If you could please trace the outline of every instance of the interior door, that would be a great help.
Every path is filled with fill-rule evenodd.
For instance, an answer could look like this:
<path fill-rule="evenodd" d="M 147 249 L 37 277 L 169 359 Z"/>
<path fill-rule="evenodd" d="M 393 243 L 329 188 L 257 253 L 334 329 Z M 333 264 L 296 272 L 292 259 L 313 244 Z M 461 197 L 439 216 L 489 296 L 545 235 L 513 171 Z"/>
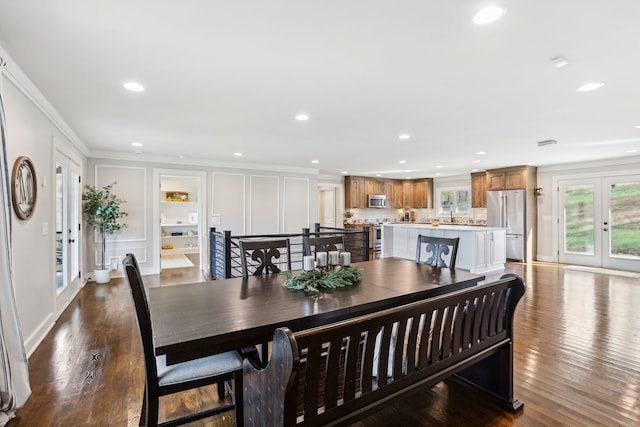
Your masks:
<path fill-rule="evenodd" d="M 640 175 L 630 175 L 599 178 L 590 178 L 559 181 L 559 228 L 560 232 L 559 261 L 565 263 L 633 271 L 640 271 Z"/>
<path fill-rule="evenodd" d="M 80 240 L 81 204 L 81 169 L 79 164 L 60 153 L 57 153 L 55 168 L 55 260 L 56 272 L 55 276 L 56 298 L 56 312 L 60 313 L 76 293 L 80 285 L 81 274 L 80 269 L 80 250 L 81 244 Z"/>
<path fill-rule="evenodd" d="M 321 226 L 326 227 L 336 227 L 336 196 L 334 187 L 329 189 L 320 189 L 319 211 L 320 209 L 319 216 L 321 222 Z"/>

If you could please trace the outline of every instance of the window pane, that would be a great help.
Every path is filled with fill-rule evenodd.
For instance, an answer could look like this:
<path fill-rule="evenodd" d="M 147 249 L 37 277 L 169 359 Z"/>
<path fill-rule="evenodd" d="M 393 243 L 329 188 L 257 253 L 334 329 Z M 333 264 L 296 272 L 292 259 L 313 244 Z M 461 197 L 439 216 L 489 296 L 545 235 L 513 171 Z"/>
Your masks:
<path fill-rule="evenodd" d="M 453 208 L 453 204 L 455 199 L 455 191 L 450 190 L 448 191 L 441 191 L 440 196 L 439 213 L 450 213 Z"/>
<path fill-rule="evenodd" d="M 564 195 L 564 234 L 565 232 L 564 240 L 565 244 L 564 251 L 567 253 L 585 254 L 594 255 L 594 190 L 593 185 L 578 185 L 566 187 Z"/>
<path fill-rule="evenodd" d="M 610 256 L 640 257 L 640 183 L 620 183 L 611 185 L 609 190 L 610 218 Z"/>
<path fill-rule="evenodd" d="M 470 190 L 458 190 L 456 196 L 456 213 L 461 214 L 467 214 L 471 213 L 471 199 Z"/>

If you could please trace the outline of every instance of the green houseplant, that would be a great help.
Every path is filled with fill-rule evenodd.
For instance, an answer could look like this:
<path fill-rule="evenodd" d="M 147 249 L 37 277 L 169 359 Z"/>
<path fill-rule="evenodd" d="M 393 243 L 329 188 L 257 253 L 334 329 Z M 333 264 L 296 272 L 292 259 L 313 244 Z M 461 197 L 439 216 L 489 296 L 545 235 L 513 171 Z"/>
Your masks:
<path fill-rule="evenodd" d="M 86 184 L 86 191 L 82 194 L 83 206 L 83 216 L 88 225 L 94 230 L 99 232 L 101 237 L 101 258 L 100 269 L 96 268 L 94 271 L 94 278 L 97 283 L 107 283 L 110 279 L 110 271 L 106 266 L 105 259 L 106 255 L 106 238 L 107 234 L 112 234 L 128 225 L 118 222 L 121 218 L 128 215 L 126 212 L 122 211 L 120 205 L 125 202 L 112 193 L 112 188 L 115 182 L 100 188 Z"/>

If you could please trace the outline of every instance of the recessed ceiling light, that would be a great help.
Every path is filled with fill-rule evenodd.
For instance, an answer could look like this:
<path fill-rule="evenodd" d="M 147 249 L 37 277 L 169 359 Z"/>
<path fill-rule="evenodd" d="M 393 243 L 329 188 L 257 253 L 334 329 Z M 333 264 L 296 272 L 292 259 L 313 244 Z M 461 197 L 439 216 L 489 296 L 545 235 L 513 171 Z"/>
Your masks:
<path fill-rule="evenodd" d="M 472 163 L 480 163 L 480 160 L 473 160 Z"/>
<path fill-rule="evenodd" d="M 489 6 L 482 9 L 475 14 L 473 18 L 473 22 L 479 25 L 483 25 L 488 24 L 494 22 L 502 17 L 506 11 L 503 7 L 495 6 Z"/>
<path fill-rule="evenodd" d="M 410 135 L 408 134 L 401 134 L 400 136 L 399 134 L 399 139 L 406 140 L 406 139 L 410 139 Z"/>
<path fill-rule="evenodd" d="M 137 147 L 142 147 L 143 145 L 142 143 L 138 142 L 132 142 L 131 145 Z"/>
<path fill-rule="evenodd" d="M 311 163 L 317 164 L 318 162 L 319 164 L 319 160 L 312 160 Z"/>
<path fill-rule="evenodd" d="M 534 165 L 537 163 L 533 162 L 528 162 L 527 165 Z"/>
<path fill-rule="evenodd" d="M 346 174 L 349 172 L 347 171 L 342 171 L 342 174 Z"/>
<path fill-rule="evenodd" d="M 406 160 L 400 160 L 399 163 L 402 164 L 406 163 Z"/>
<path fill-rule="evenodd" d="M 480 151 L 474 154 L 478 155 L 481 156 L 481 155 L 485 155 L 487 153 L 483 151 Z"/>
<path fill-rule="evenodd" d="M 561 56 L 555 56 L 550 59 L 551 64 L 555 67 L 557 68 L 561 68 L 566 66 L 567 64 L 568 66 L 568 61 L 565 57 Z"/>
<path fill-rule="evenodd" d="M 410 176 L 406 176 L 405 179 L 411 179 L 411 177 Z"/>
<path fill-rule="evenodd" d="M 634 153 L 638 151 L 635 149 L 631 149 L 626 151 L 628 153 Z"/>
<path fill-rule="evenodd" d="M 236 156 L 241 156 L 244 154 L 240 152 L 234 152 L 233 155 Z"/>
<path fill-rule="evenodd" d="M 435 176 L 441 176 L 441 173 L 436 173 Z"/>
<path fill-rule="evenodd" d="M 445 166 L 441 165 L 436 165 L 436 168 L 442 168 Z"/>
<path fill-rule="evenodd" d="M 183 154 L 180 154 L 179 157 L 181 159 L 183 159 L 187 157 Z"/>
<path fill-rule="evenodd" d="M 380 174 L 376 174 L 376 177 L 380 177 L 383 175 Z"/>
<path fill-rule="evenodd" d="M 479 170 L 477 169 L 472 169 L 471 172 L 476 172 Z"/>
<path fill-rule="evenodd" d="M 128 82 L 123 85 L 126 89 L 136 92 L 140 92 L 144 91 L 144 87 L 138 83 L 136 82 Z"/>
<path fill-rule="evenodd" d="M 554 67 L 559 68 L 566 67 L 564 66 L 568 65 L 568 60 L 565 58 L 561 56 L 557 56 L 552 58 L 551 57 L 550 61 Z"/>
<path fill-rule="evenodd" d="M 309 116 L 305 114 L 299 114 L 294 118 L 299 121 L 304 121 L 309 120 Z"/>
<path fill-rule="evenodd" d="M 640 129 L 640 125 L 636 125 L 638 126 L 635 126 L 636 129 Z"/>
<path fill-rule="evenodd" d="M 577 91 L 582 92 L 592 91 L 600 88 L 605 85 L 603 84 L 605 83 L 597 82 L 593 82 L 584 85 L 578 88 Z"/>

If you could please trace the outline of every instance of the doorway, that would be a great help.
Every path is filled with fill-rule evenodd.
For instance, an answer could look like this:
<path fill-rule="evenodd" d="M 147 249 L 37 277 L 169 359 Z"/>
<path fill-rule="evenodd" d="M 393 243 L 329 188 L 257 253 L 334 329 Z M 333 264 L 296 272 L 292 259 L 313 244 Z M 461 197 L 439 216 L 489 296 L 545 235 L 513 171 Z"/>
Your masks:
<path fill-rule="evenodd" d="M 335 188 L 319 188 L 319 214 L 318 216 L 321 227 L 329 227 L 333 228 L 336 227 L 336 193 Z"/>
<path fill-rule="evenodd" d="M 154 169 L 154 181 L 159 191 L 153 196 L 157 200 L 156 219 L 155 224 L 158 224 L 157 235 L 159 240 L 158 249 L 159 271 L 176 268 L 189 268 L 193 267 L 199 270 L 203 269 L 205 265 L 206 247 L 207 238 L 205 231 L 206 218 L 204 218 L 204 185 L 206 174 L 200 171 L 176 170 L 166 170 Z"/>
<path fill-rule="evenodd" d="M 625 175 L 623 176 L 595 177 L 576 179 L 563 179 L 558 181 L 559 207 L 558 215 L 559 221 L 559 262 L 580 265 L 634 271 L 640 271 L 640 175 Z"/>
<path fill-rule="evenodd" d="M 63 153 L 56 151 L 55 158 L 55 183 L 54 187 L 55 197 L 54 223 L 55 227 L 55 277 L 56 301 L 56 313 L 60 314 L 80 287 L 80 259 L 81 235 L 80 231 L 81 209 L 81 167 L 79 163 L 69 158 Z"/>

